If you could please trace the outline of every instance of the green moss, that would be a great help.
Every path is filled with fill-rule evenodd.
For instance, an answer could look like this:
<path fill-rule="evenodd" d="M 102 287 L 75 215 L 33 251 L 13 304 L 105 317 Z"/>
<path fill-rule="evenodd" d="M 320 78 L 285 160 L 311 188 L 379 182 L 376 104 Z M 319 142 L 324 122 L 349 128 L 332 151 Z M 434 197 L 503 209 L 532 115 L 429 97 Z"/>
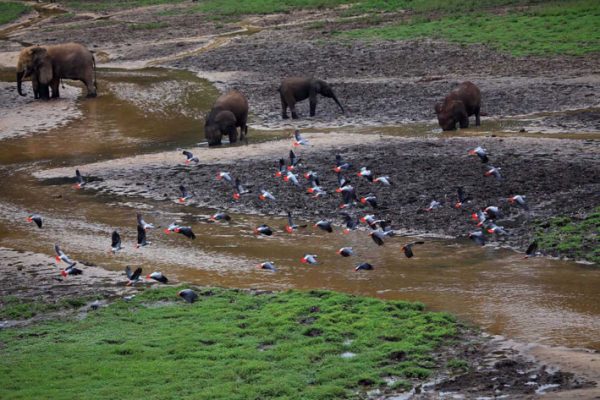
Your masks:
<path fill-rule="evenodd" d="M 536 229 L 535 238 L 538 242 L 540 249 L 554 256 L 565 256 L 570 258 L 585 259 L 600 264 L 600 245 L 598 239 L 598 234 L 600 231 L 600 206 L 583 218 L 574 218 L 562 216 L 553 218 L 549 221 L 545 222 L 538 222 L 538 228 Z"/>
<path fill-rule="evenodd" d="M 431 376 L 436 364 L 432 356 L 433 350 L 457 334 L 456 322 L 447 314 L 424 312 L 421 304 L 373 299 L 325 291 L 297 292 L 254 295 L 248 292 L 220 289 L 197 290 L 201 300 L 191 305 L 177 299 L 178 288 L 148 289 L 130 302 L 118 301 L 77 321 L 52 321 L 26 328 L 0 331 L 3 355 L 0 359 L 0 399 L 33 398 L 68 399 L 86 392 L 86 399 L 116 398 L 125 399 L 249 399 L 272 398 L 299 399 L 356 399 L 364 397 L 364 391 L 379 388 L 386 394 L 395 389 L 386 385 L 384 378 L 389 376 L 421 380 Z M 400 380 L 395 390 L 409 388 L 410 384 Z M 354 357 L 340 357 L 345 352 L 352 352 Z"/>
<path fill-rule="evenodd" d="M 557 54 L 579 55 L 600 51 L 600 13 L 600 2 L 592 0 L 575 0 L 536 6 L 521 10 L 512 10 L 506 14 L 472 13 L 431 17 L 426 15 L 413 18 L 411 21 L 382 27 L 375 27 L 344 32 L 344 35 L 353 38 L 371 38 L 395 40 L 429 37 L 460 43 L 482 43 L 517 56 L 532 54 L 536 55 Z"/>
<path fill-rule="evenodd" d="M 0 2 L 0 25 L 5 24 L 14 20 L 18 18 L 22 15 L 27 12 L 32 8 L 22 3 L 12 2 Z"/>

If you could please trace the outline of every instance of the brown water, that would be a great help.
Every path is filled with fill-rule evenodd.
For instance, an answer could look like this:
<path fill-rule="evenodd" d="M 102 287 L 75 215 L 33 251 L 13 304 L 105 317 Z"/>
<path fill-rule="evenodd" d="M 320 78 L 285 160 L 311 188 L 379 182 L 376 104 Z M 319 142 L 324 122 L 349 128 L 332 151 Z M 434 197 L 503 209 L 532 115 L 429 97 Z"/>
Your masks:
<path fill-rule="evenodd" d="M 492 333 L 528 342 L 600 349 L 600 269 L 575 263 L 541 258 L 526 260 L 510 250 L 478 247 L 468 242 L 430 238 L 425 245 L 415 248 L 416 257 L 408 261 L 400 251 L 400 244 L 410 238 L 395 238 L 382 248 L 375 246 L 361 230 L 345 236 L 338 231 L 330 234 L 308 228 L 291 236 L 280 231 L 271 238 L 257 238 L 251 230 L 264 221 L 274 228 L 282 228 L 285 220 L 235 214 L 231 224 L 213 224 L 205 221 L 213 211 L 186 207 L 168 201 L 158 202 L 129 198 L 119 198 L 86 191 L 74 191 L 69 182 L 39 182 L 30 175 L 36 170 L 190 146 L 202 141 L 201 132 L 202 118 L 218 93 L 210 85 L 188 73 L 152 69 L 140 71 L 102 71 L 99 75 L 100 96 L 96 99 L 79 99 L 84 116 L 60 129 L 1 141 L 0 153 L 0 246 L 51 254 L 56 241 L 75 259 L 121 270 L 127 265 L 142 266 L 145 274 L 160 269 L 173 280 L 208 285 L 273 289 L 298 288 L 324 288 L 385 298 L 422 301 L 432 309 L 452 312 Z M 136 210 L 143 212 L 147 220 L 163 227 L 176 220 L 192 225 L 198 237 L 194 242 L 179 235 L 166 235 L 159 229 L 151 231 L 148 238 L 154 244 L 142 250 L 134 250 Z M 123 236 L 125 249 L 117 255 L 109 254 L 110 232 L 117 228 Z M 29 211 L 41 212 L 46 219 L 41 231 L 24 221 Z M 266 140 L 280 136 L 282 132 L 256 132 L 251 130 L 251 141 Z M 319 254 L 320 265 L 308 266 L 298 261 L 306 253 Z M 342 259 L 334 251 L 343 246 L 353 246 L 358 256 Z M 254 269 L 256 263 L 274 261 L 279 271 L 273 273 Z M 354 272 L 353 266 L 367 260 L 375 266 L 375 271 Z M 364 133 L 390 133 L 394 128 L 363 128 Z M 413 128 L 396 127 L 395 134 L 417 134 Z"/>

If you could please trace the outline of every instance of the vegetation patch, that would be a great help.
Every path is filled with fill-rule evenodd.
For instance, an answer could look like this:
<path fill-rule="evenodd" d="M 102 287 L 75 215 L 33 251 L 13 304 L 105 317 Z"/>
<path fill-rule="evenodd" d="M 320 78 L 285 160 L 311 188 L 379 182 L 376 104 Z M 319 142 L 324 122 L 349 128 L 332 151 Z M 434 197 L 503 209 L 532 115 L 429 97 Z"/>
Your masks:
<path fill-rule="evenodd" d="M 439 363 L 433 357 L 435 349 L 457 335 L 457 325 L 451 315 L 423 311 L 423 304 L 381 300 L 323 291 L 254 294 L 249 292 L 223 289 L 197 290 L 200 299 L 194 304 L 183 303 L 176 294 L 181 288 L 148 289 L 130 302 L 118 301 L 87 316 L 84 320 L 52 321 L 21 329 L 0 330 L 3 355 L 0 359 L 0 399 L 33 398 L 70 399 L 85 393 L 87 399 L 119 398 L 124 399 L 248 399 L 271 398 L 302 399 L 364 399 L 365 391 L 380 388 L 385 394 L 410 387 L 410 382 L 420 381 L 430 376 Z"/>
<path fill-rule="evenodd" d="M 367 38 L 397 40 L 428 37 L 466 44 L 482 43 L 517 56 L 557 54 L 580 55 L 600 51 L 600 13 L 600 1 L 584 0 L 541 5 L 520 10 L 513 10 L 504 14 L 472 13 L 431 17 L 418 15 L 407 22 L 380 27 L 373 27 L 354 30 L 342 34 L 348 37 L 359 39 Z"/>
<path fill-rule="evenodd" d="M 147 30 L 158 29 L 163 28 L 168 26 L 168 23 L 164 22 L 150 22 L 148 23 L 132 24 L 128 25 L 130 29 L 135 30 Z"/>
<path fill-rule="evenodd" d="M 540 223 L 538 228 L 535 234 L 535 238 L 538 242 L 539 248 L 549 254 L 556 256 L 564 256 L 576 259 L 585 259 L 600 265 L 600 244 L 598 238 L 600 230 L 600 206 L 584 218 L 560 217 L 552 218 L 549 222 Z"/>
<path fill-rule="evenodd" d="M 123 0 L 115 1 L 93 0 L 69 0 L 64 3 L 69 7 L 76 10 L 91 11 L 108 11 L 118 9 L 129 9 L 139 7 L 166 4 L 174 4 L 183 2 L 186 0 Z"/>
<path fill-rule="evenodd" d="M 14 20 L 18 18 L 25 13 L 30 10 L 30 7 L 21 3 L 11 2 L 0 2 L 0 24 L 5 24 Z"/>
<path fill-rule="evenodd" d="M 88 297 L 76 298 L 65 298 L 55 303 L 51 303 L 19 298 L 15 296 L 5 296 L 0 301 L 0 320 L 18 320 L 31 318 L 37 315 L 45 313 L 78 308 L 84 305 L 93 299 Z"/>

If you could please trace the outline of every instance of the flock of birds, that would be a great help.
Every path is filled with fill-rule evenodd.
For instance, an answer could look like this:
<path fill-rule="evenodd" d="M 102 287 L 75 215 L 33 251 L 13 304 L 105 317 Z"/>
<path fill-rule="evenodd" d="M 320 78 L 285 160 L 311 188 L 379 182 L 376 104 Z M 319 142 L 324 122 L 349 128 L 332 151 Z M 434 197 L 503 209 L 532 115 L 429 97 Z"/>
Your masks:
<path fill-rule="evenodd" d="M 343 220 L 344 234 L 356 230 L 363 223 L 370 229 L 368 234 L 376 245 L 384 246 L 386 239 L 397 235 L 388 220 L 377 218 L 375 214 L 368 213 L 359 217 L 353 216 L 347 211 L 359 203 L 375 211 L 379 208 L 376 195 L 372 192 L 359 197 L 350 180 L 345 176 L 352 168 L 352 164 L 346 161 L 339 154 L 335 156 L 335 165 L 331 168 L 337 177 L 338 187 L 334 190 L 342 196 L 339 214 Z M 306 192 L 314 198 L 326 196 L 327 192 L 320 184 L 319 173 L 315 171 L 307 171 L 301 175 L 297 171 L 302 168 L 302 161 L 291 148 L 288 162 L 283 157 L 279 161 L 274 177 L 301 188 L 301 176 L 305 178 L 308 184 Z M 472 210 L 471 217 L 478 228 L 467 235 L 475 243 L 482 246 L 486 244 L 487 235 L 507 235 L 511 233 L 495 223 L 504 216 L 498 205 Z M 251 195 L 252 191 L 244 187 L 239 178 L 234 179 L 229 172 L 219 171 L 215 179 L 232 186 L 232 198 L 236 201 L 247 195 Z M 60 271 L 62 276 L 80 275 L 84 272 L 76 267 L 77 263 L 61 250 L 59 245 L 55 244 L 56 261 L 65 263 L 66 267 Z M 366 166 L 362 166 L 355 175 L 369 182 L 387 187 L 394 186 L 391 179 L 388 175 L 377 176 Z M 146 234 L 154 225 L 145 221 L 142 215 L 137 213 L 137 249 L 149 245 Z M 197 237 L 190 226 L 182 226 L 173 221 L 164 231 L 166 234 L 177 233 L 193 240 Z M 142 281 L 142 267 L 132 271 L 128 265 L 125 270 L 128 281 L 125 285 L 130 286 Z M 463 208 L 473 200 L 458 186 L 456 202 L 452 206 L 457 209 Z M 468 151 L 468 155 L 477 156 L 483 164 L 489 163 L 489 153 L 485 148 L 479 146 Z M 290 234 L 309 225 L 294 224 L 292 213 L 288 211 L 284 231 Z M 111 236 L 111 253 L 117 253 L 123 248 L 120 234 L 115 229 Z M 525 195 L 513 195 L 508 198 L 509 204 L 529 210 Z M 415 255 L 412 247 L 424 244 L 424 241 L 411 241 L 400 248 L 408 259 Z M 191 288 L 179 291 L 178 295 L 190 304 L 197 300 L 197 295 Z M 329 233 L 333 232 L 333 223 L 325 218 L 314 223 L 314 227 Z M 254 234 L 262 236 L 272 236 L 275 230 L 266 224 L 262 224 L 254 229 Z M 501 168 L 489 165 L 483 176 L 502 180 Z M 296 129 L 292 143 L 293 147 L 308 146 L 309 142 Z M 180 184 L 180 195 L 176 201 L 184 205 L 194 195 Z M 153 280 L 164 284 L 168 283 L 168 278 L 159 271 L 146 275 L 146 280 Z M 212 222 L 223 221 L 230 222 L 231 218 L 226 212 L 217 212 L 208 219 Z M 262 201 L 276 201 L 275 196 L 267 190 L 260 188 L 258 198 Z M 305 254 L 300 261 L 305 264 L 314 265 L 319 263 L 317 254 Z M 423 211 L 430 212 L 445 206 L 445 201 L 433 200 Z M 336 252 L 342 257 L 350 257 L 356 255 L 352 247 L 342 247 Z M 83 188 L 87 182 L 77 169 L 74 188 L 79 189 Z M 184 150 L 185 164 L 199 163 L 199 159 L 189 151 Z M 38 214 L 31 214 L 27 220 L 42 228 L 44 219 Z M 275 262 L 265 261 L 256 266 L 260 269 L 276 271 Z M 374 266 L 367 262 L 361 262 L 355 265 L 355 271 L 373 270 Z M 537 255 L 537 244 L 534 240 L 527 249 L 525 258 Z"/>

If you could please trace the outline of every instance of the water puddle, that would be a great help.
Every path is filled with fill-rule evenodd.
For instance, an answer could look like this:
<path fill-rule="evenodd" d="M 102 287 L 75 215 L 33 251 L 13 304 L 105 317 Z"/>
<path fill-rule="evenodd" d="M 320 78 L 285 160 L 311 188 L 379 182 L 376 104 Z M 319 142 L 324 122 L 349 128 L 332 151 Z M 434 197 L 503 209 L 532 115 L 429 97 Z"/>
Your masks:
<path fill-rule="evenodd" d="M 133 71 L 112 69 L 99 72 L 100 96 L 96 99 L 77 98 L 82 116 L 62 127 L 45 132 L 2 140 L 0 151 L 0 246 L 52 255 L 52 245 L 57 242 L 75 259 L 105 266 L 111 270 L 122 271 L 126 265 L 142 266 L 146 274 L 158 269 L 174 281 L 187 281 L 195 284 L 270 289 L 298 288 L 303 289 L 324 288 L 390 299 L 421 301 L 433 309 L 449 311 L 494 333 L 529 342 L 600 349 L 600 276 L 597 269 L 570 262 L 539 258 L 527 260 L 512 251 L 490 247 L 479 248 L 468 242 L 428 238 L 412 260 L 406 259 L 399 246 L 410 238 L 396 238 L 383 248 L 377 248 L 361 230 L 345 235 L 338 231 L 331 234 L 306 228 L 293 235 L 283 233 L 284 218 L 232 214 L 232 223 L 208 223 L 208 217 L 215 211 L 184 207 L 171 201 L 149 201 L 136 198 L 118 198 L 89 191 L 75 191 L 67 181 L 40 182 L 31 176 L 33 172 L 43 168 L 65 166 L 192 146 L 202 141 L 203 119 L 218 93 L 208 82 L 186 72 L 155 69 Z M 140 250 L 134 248 L 136 230 L 135 213 L 142 210 L 146 219 L 163 228 L 176 219 L 193 227 L 198 239 L 191 241 L 180 235 L 167 235 L 159 228 L 148 233 L 152 245 Z M 356 127 L 347 129 L 356 133 L 437 136 L 435 124 L 416 124 L 398 127 Z M 255 142 L 289 135 L 289 130 L 250 131 L 250 140 Z M 123 235 L 125 250 L 115 255 L 109 252 L 110 234 L 115 228 Z M 26 223 L 24 218 L 32 211 L 42 212 L 47 220 L 41 231 Z M 272 238 L 255 237 L 253 227 L 266 222 L 278 231 Z M 307 251 L 319 254 L 319 265 L 308 266 L 299 261 Z M 343 259 L 335 251 L 343 246 L 353 246 L 357 256 Z M 373 271 L 354 272 L 354 265 L 367 260 L 376 267 Z M 255 265 L 265 261 L 273 261 L 278 270 L 274 273 L 257 269 Z M 487 124 L 484 130 L 471 130 L 469 134 L 505 134 Z M 509 130 L 519 126 L 510 121 L 501 126 Z"/>

